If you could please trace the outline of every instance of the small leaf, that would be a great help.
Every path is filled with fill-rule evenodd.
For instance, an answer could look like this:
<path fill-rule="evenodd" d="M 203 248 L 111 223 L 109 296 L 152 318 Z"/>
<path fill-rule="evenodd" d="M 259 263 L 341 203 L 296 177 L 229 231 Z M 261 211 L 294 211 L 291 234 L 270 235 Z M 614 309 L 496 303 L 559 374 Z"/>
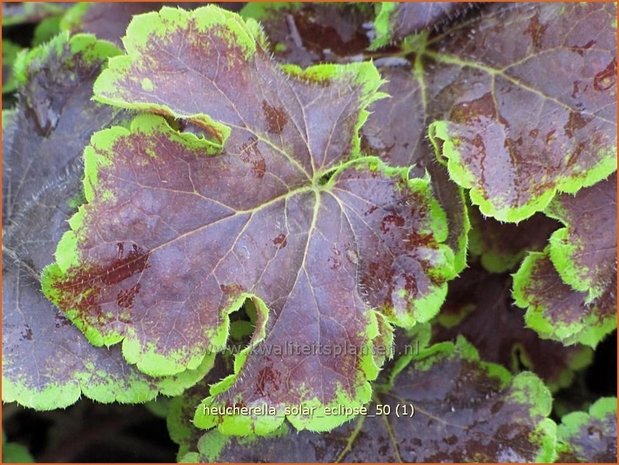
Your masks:
<path fill-rule="evenodd" d="M 462 2 L 414 2 L 408 3 L 382 2 L 377 4 L 378 12 L 374 25 L 376 35 L 371 48 L 376 49 L 394 42 L 399 42 L 408 36 L 420 31 L 443 26 L 471 8 L 475 4 Z"/>
<path fill-rule="evenodd" d="M 491 274 L 483 270 L 477 265 L 468 269 L 458 278 L 450 283 L 447 299 L 433 325 L 434 341 L 442 341 L 454 339 L 459 335 L 466 337 L 479 351 L 481 357 L 485 360 L 503 365 L 516 373 L 524 369 L 534 371 L 546 384 L 553 391 L 569 386 L 573 380 L 575 371 L 581 370 L 590 364 L 593 357 L 593 351 L 588 347 L 577 345 L 566 347 L 557 342 L 540 339 L 534 331 L 525 327 L 522 310 L 513 305 L 511 294 L 512 280 L 510 276 Z"/>
<path fill-rule="evenodd" d="M 4 431 L 2 433 L 2 463 L 34 463 L 34 460 L 27 447 L 21 444 L 6 441 L 6 437 Z"/>
<path fill-rule="evenodd" d="M 24 24 L 29 24 L 38 23 L 46 18 L 61 14 L 72 4 L 61 2 L 7 2 L 3 4 L 2 13 L 2 27 Z"/>
<path fill-rule="evenodd" d="M 74 34 L 80 32 L 93 34 L 99 39 L 111 41 L 118 46 L 122 46 L 122 38 L 133 16 L 139 14 L 159 10 L 166 3 L 152 2 L 145 3 L 135 2 L 108 2 L 94 3 L 81 2 L 73 5 L 65 14 L 61 22 L 61 29 Z M 183 8 L 191 8 L 192 4 L 183 4 Z"/>
<path fill-rule="evenodd" d="M 593 302 L 607 292 L 609 287 L 615 288 L 617 268 L 617 210 L 616 195 L 617 189 L 616 174 L 612 174 L 609 178 L 581 191 L 575 196 L 565 194 L 556 197 L 546 210 L 548 215 L 564 223 L 566 227 L 555 232 L 550 239 L 550 257 L 563 281 L 568 284 L 575 290 L 587 293 L 587 303 Z"/>
<path fill-rule="evenodd" d="M 197 410 L 195 423 L 239 434 L 271 432 L 282 423 L 285 406 L 305 404 L 322 408 L 341 403 L 360 405 L 370 400 L 370 382 L 379 373 L 371 350 L 380 337 L 376 311 L 382 312 L 389 323 L 408 327 L 431 318 L 438 311 L 453 271 L 453 252 L 443 243 L 447 236 L 446 216 L 432 195 L 428 179 L 407 179 L 407 171 L 389 168 L 376 158 L 360 156 L 358 130 L 367 118 L 367 107 L 379 97 L 380 76 L 372 63 L 281 68 L 264 48 L 265 39 L 256 23 L 211 5 L 189 12 L 167 8 L 133 18 L 124 41 L 128 55 L 113 59 L 94 85 L 97 100 L 183 119 L 206 130 L 210 139 L 175 130 L 160 116 L 143 115 L 134 119 L 129 129 L 118 127 L 96 133 L 85 153 L 85 203 L 71 221 L 72 230 L 63 236 L 56 253 L 57 263 L 44 271 L 43 286 L 46 293 L 95 345 L 122 343 L 124 356 L 150 375 L 166 375 L 197 367 L 207 353 L 221 351 L 228 337 L 229 316 L 250 296 L 256 301 L 260 320 L 249 347 L 235 359 L 235 373 L 212 389 L 207 405 L 242 402 L 246 405 L 275 407 L 277 414 L 258 418 L 201 416 Z M 346 415 L 325 419 L 294 415 L 287 416 L 298 429 L 328 430 L 348 419 Z M 344 345 L 352 349 L 338 357 L 306 348 Z M 270 353 L 274 350 L 284 351 L 276 363 Z M 290 351 L 291 341 L 304 349 Z M 123 296 L 131 294 L 130 304 L 125 304 Z"/>
<path fill-rule="evenodd" d="M 493 4 L 479 19 L 458 25 L 456 34 L 447 33 L 429 40 L 420 52 L 428 60 L 433 60 L 437 67 L 431 80 L 450 83 L 443 91 L 454 93 L 455 101 L 445 121 L 434 122 L 430 127 L 430 138 L 440 147 L 439 154 L 447 163 L 451 178 L 460 185 L 470 190 L 471 201 L 486 215 L 503 221 L 518 222 L 545 208 L 557 191 L 573 193 L 603 179 L 616 170 L 616 28 L 613 24 L 616 17 L 616 5 L 611 3 L 552 4 L 548 3 L 506 5 Z"/>
<path fill-rule="evenodd" d="M 525 319 L 527 326 L 535 330 L 542 338 L 560 341 L 567 345 L 579 343 L 594 347 L 609 333 L 617 329 L 616 312 L 616 273 L 612 279 L 611 284 L 607 287 L 605 293 L 593 302 L 587 303 L 588 294 L 574 290 L 562 281 L 551 261 L 547 249 L 543 252 L 532 252 L 525 259 L 514 277 L 513 295 L 516 303 L 519 307 L 527 309 Z"/>
<path fill-rule="evenodd" d="M 573 412 L 564 416 L 557 429 L 558 443 L 557 449 L 559 453 L 558 461 L 565 462 L 616 463 L 617 459 L 617 398 L 612 397 L 598 399 L 590 408 L 588 412 Z"/>
<path fill-rule="evenodd" d="M 175 395 L 200 379 L 213 362 L 207 359 L 196 372 L 186 372 L 176 377 L 155 379 L 145 376 L 125 363 L 119 349 L 94 348 L 74 326 L 55 309 L 43 295 L 40 288 L 39 275 L 43 267 L 52 262 L 55 245 L 67 228 L 67 220 L 74 211 L 79 200 L 80 177 L 82 168 L 80 156 L 93 131 L 122 119 L 118 111 L 91 102 L 93 80 L 101 67 L 115 50 L 89 36 L 75 36 L 70 39 L 62 34 L 46 46 L 35 49 L 23 56 L 21 74 L 23 81 L 17 108 L 3 114 L 3 197 L 5 213 L 3 217 L 3 384 L 2 395 L 5 402 L 15 401 L 25 406 L 44 410 L 67 407 L 83 395 L 101 402 L 145 402 L 160 393 Z M 42 135 L 41 120 L 50 124 Z"/>
<path fill-rule="evenodd" d="M 15 91 L 17 87 L 17 82 L 13 74 L 13 66 L 18 54 L 22 49 L 20 46 L 4 38 L 2 40 L 2 92 L 3 94 Z"/>
<path fill-rule="evenodd" d="M 367 416 L 361 416 L 329 433 L 320 435 L 306 431 L 291 432 L 285 423 L 267 438 L 253 436 L 242 438 L 225 436 L 215 430 L 206 433 L 191 445 L 185 444 L 183 458 L 206 462 L 336 462 L 458 462 L 465 461 L 488 462 L 510 462 L 551 461 L 555 458 L 556 426 L 548 417 L 552 403 L 550 394 L 539 378 L 531 373 L 522 373 L 514 377 L 498 365 L 480 361 L 476 350 L 460 337 L 456 343 L 442 343 L 429 347 L 411 358 L 408 366 L 401 364 L 392 392 L 377 392 Z M 378 405 L 390 414 L 376 416 Z M 411 405 L 416 409 L 410 418 Z"/>
<path fill-rule="evenodd" d="M 273 3 L 251 2 L 246 4 L 239 14 L 245 18 L 251 18 L 260 21 L 269 40 L 275 58 L 283 63 L 290 63 L 305 67 L 320 62 L 335 62 L 362 53 L 369 45 L 368 35 L 364 27 L 374 16 L 370 5 L 357 4 L 299 3 Z"/>
<path fill-rule="evenodd" d="M 473 256 L 478 256 L 483 267 L 492 273 L 501 273 L 512 270 L 519 264 L 528 251 L 541 251 L 546 245 L 551 233 L 558 228 L 559 223 L 540 213 L 519 224 L 507 223 L 502 223 L 488 217 L 484 217 L 475 206 L 468 210 L 472 226 L 469 238 L 469 250 Z"/>

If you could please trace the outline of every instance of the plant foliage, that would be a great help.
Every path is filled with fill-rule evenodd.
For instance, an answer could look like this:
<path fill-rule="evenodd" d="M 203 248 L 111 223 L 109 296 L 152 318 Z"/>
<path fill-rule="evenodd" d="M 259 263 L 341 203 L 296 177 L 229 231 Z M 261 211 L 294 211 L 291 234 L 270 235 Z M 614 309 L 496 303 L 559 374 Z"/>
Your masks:
<path fill-rule="evenodd" d="M 597 354 L 595 348 L 616 326 L 616 5 L 611 3 L 386 3 L 377 4 L 249 3 L 237 13 L 219 6 L 145 4 L 15 4 L 4 9 L 3 32 L 32 25 L 32 40 L 3 43 L 3 400 L 39 410 L 64 408 L 84 396 L 102 403 L 145 403 L 163 394 L 172 400 L 148 404 L 151 411 L 165 417 L 181 461 L 424 461 L 613 461 L 616 457 L 616 399 L 588 393 L 578 412 L 553 411 L 552 394 L 575 393 Z M 11 444 L 6 448 L 26 458 L 26 449 Z"/>

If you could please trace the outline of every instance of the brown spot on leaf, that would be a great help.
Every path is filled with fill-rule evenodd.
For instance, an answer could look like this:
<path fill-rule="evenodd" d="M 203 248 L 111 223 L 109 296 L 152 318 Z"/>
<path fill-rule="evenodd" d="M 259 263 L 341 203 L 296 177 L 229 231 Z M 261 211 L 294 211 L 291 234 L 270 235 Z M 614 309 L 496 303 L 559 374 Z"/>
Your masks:
<path fill-rule="evenodd" d="M 481 117 L 496 118 L 496 110 L 492 94 L 488 92 L 478 99 L 459 103 L 453 107 L 450 117 L 451 120 L 456 123 L 469 123 L 472 121 L 478 121 Z"/>
<path fill-rule="evenodd" d="M 584 127 L 593 119 L 592 117 L 586 118 L 579 112 L 571 111 L 569 115 L 568 121 L 564 127 L 565 132 L 567 136 L 571 138 L 575 135 L 576 131 Z"/>
<path fill-rule="evenodd" d="M 584 45 L 580 46 L 576 45 L 569 48 L 574 52 L 579 54 L 580 56 L 584 56 L 585 51 L 590 48 L 594 46 L 597 42 L 594 40 L 590 40 Z"/>
<path fill-rule="evenodd" d="M 593 85 L 595 90 L 600 91 L 604 91 L 608 90 L 614 86 L 616 82 L 617 66 L 617 62 L 615 57 L 602 72 L 601 71 L 595 75 Z"/>
<path fill-rule="evenodd" d="M 539 19 L 539 15 L 540 14 L 536 13 L 531 20 L 528 27 L 524 32 L 525 35 L 530 35 L 534 47 L 538 49 L 542 47 L 542 40 L 548 26 L 547 24 L 542 24 Z"/>
<path fill-rule="evenodd" d="M 280 134 L 283 130 L 288 121 L 288 116 L 284 109 L 285 108 L 272 106 L 264 99 L 262 102 L 263 115 L 264 114 L 266 120 L 268 132 L 275 134 Z"/>
<path fill-rule="evenodd" d="M 392 226 L 399 227 L 397 228 L 404 226 L 405 221 L 400 215 L 396 214 L 389 214 L 384 217 L 381 222 L 380 228 L 383 233 L 387 233 L 391 228 Z"/>
<path fill-rule="evenodd" d="M 61 308 L 77 310 L 80 319 L 102 325 L 109 323 L 113 316 L 109 314 L 104 314 L 100 306 L 101 294 L 106 288 L 120 283 L 145 270 L 148 266 L 150 253 L 133 243 L 130 252 L 125 254 L 125 245 L 120 242 L 116 244 L 117 250 L 117 257 L 108 265 L 98 265 L 70 271 L 70 278 L 55 285 L 60 292 L 60 300 L 57 305 Z"/>
<path fill-rule="evenodd" d="M 255 138 L 253 138 L 249 141 L 241 146 L 241 159 L 242 161 L 251 165 L 251 172 L 254 177 L 263 178 L 266 171 L 266 163 L 257 145 L 259 141 Z"/>
<path fill-rule="evenodd" d="M 287 243 L 287 237 L 285 234 L 281 233 L 272 240 L 273 244 L 279 249 L 286 247 Z"/>
<path fill-rule="evenodd" d="M 134 301 L 137 294 L 139 293 L 141 285 L 138 283 L 128 289 L 120 291 L 117 296 L 117 305 L 122 308 L 130 309 L 133 308 Z"/>
<path fill-rule="evenodd" d="M 32 330 L 29 325 L 25 325 L 25 329 L 23 333 L 22 334 L 22 340 L 32 340 L 33 336 L 33 334 Z"/>

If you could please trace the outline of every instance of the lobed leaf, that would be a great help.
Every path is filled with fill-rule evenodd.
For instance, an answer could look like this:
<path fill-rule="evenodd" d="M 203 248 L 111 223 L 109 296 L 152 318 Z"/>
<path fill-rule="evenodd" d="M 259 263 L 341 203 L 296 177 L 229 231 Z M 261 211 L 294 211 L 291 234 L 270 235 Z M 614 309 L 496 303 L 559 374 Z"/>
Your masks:
<path fill-rule="evenodd" d="M 461 186 L 469 189 L 472 202 L 480 207 L 482 213 L 502 221 L 518 222 L 545 208 L 557 192 L 573 193 L 603 179 L 616 170 L 616 5 L 608 3 L 566 4 L 540 4 L 494 5 L 478 18 L 460 23 L 451 30 L 417 46 L 424 57 L 436 63 L 437 69 L 429 80 L 448 84 L 443 93 L 453 93 L 454 101 L 445 120 L 434 122 L 430 128 L 430 136 L 448 166 L 451 178 Z"/>
<path fill-rule="evenodd" d="M 229 316 L 250 296 L 255 300 L 259 317 L 250 345 L 235 360 L 235 372 L 213 388 L 203 405 L 273 406 L 278 413 L 266 417 L 202 415 L 202 406 L 196 412 L 195 425 L 234 434 L 269 433 L 283 423 L 285 406 L 304 404 L 321 410 L 336 404 L 362 405 L 370 399 L 369 383 L 379 372 L 371 349 L 386 338 L 379 333 L 379 311 L 388 323 L 409 327 L 436 314 L 446 292 L 446 280 L 453 276 L 453 253 L 444 243 L 447 236 L 446 216 L 433 196 L 428 179 L 408 179 L 407 170 L 389 168 L 376 158 L 360 156 L 358 130 L 367 118 L 366 108 L 382 94 L 376 92 L 382 81 L 373 64 L 321 65 L 305 69 L 282 67 L 271 59 L 258 24 L 210 5 L 191 12 L 166 8 L 134 18 L 123 41 L 128 55 L 113 59 L 94 85 L 97 100 L 130 109 L 137 109 L 181 119 L 202 129 L 208 138 L 175 129 L 161 116 L 143 115 L 134 119 L 129 128 L 116 127 L 96 133 L 85 153 L 85 203 L 71 221 L 72 230 L 63 236 L 56 253 L 57 263 L 44 270 L 43 290 L 95 345 L 122 343 L 124 357 L 150 375 L 168 375 L 196 367 L 208 352 L 220 351 L 228 338 Z M 297 429 L 328 430 L 349 418 L 294 415 L 287 416 Z M 305 348 L 320 346 L 323 352 L 290 351 L 290 341 Z M 353 349 L 337 357 L 323 349 L 344 345 Z"/>
<path fill-rule="evenodd" d="M 603 294 L 593 302 L 588 302 L 588 294 L 574 290 L 562 281 L 549 256 L 548 248 L 543 252 L 531 252 L 525 259 L 514 277 L 513 294 L 516 303 L 519 307 L 527 309 L 525 319 L 527 326 L 535 330 L 542 338 L 560 341 L 567 345 L 578 343 L 594 347 L 609 333 L 617 329 L 616 312 L 616 274 L 611 278 L 611 282 Z"/>
<path fill-rule="evenodd" d="M 498 365 L 480 361 L 476 350 L 460 337 L 456 343 L 441 343 L 425 349 L 410 358 L 408 366 L 401 362 L 394 374 L 393 390 L 389 392 L 378 390 L 367 416 L 361 416 L 325 435 L 305 431 L 293 432 L 286 423 L 268 437 L 229 437 L 215 430 L 207 432 L 196 441 L 195 435 L 190 442 L 181 441 L 180 461 L 219 462 L 254 462 L 258 461 L 281 462 L 430 462 L 474 460 L 478 462 L 551 461 L 555 458 L 556 426 L 548 417 L 551 407 L 550 392 L 533 373 L 522 373 L 514 377 Z M 376 416 L 376 403 L 391 409 L 389 415 Z M 410 412 L 411 403 L 416 410 L 412 417 L 404 415 L 402 409 L 405 404 Z M 170 420 L 179 414 L 171 412 Z"/>
<path fill-rule="evenodd" d="M 55 245 L 67 228 L 67 220 L 75 210 L 80 197 L 81 154 L 94 130 L 121 121 L 124 115 L 117 110 L 91 103 L 92 85 L 95 77 L 110 55 L 118 53 L 114 48 L 87 35 L 73 36 L 61 35 L 46 46 L 37 48 L 22 56 L 19 72 L 22 81 L 17 108 L 3 113 L 3 309 L 2 316 L 3 338 L 3 400 L 42 410 L 67 407 L 83 395 L 101 402 L 143 402 L 153 398 L 159 393 L 177 395 L 186 387 L 198 381 L 210 367 L 212 360 L 207 358 L 199 369 L 170 378 L 155 379 L 144 375 L 125 363 L 119 349 L 94 348 L 73 325 L 54 308 L 41 292 L 39 277 L 42 268 L 52 262 Z"/>
<path fill-rule="evenodd" d="M 575 290 L 587 293 L 586 303 L 591 303 L 607 292 L 610 287 L 615 288 L 617 268 L 616 256 L 617 252 L 617 213 L 616 195 L 617 189 L 616 174 L 612 174 L 609 178 L 581 191 L 575 196 L 565 194 L 556 197 L 546 210 L 548 215 L 563 222 L 566 227 L 555 232 L 550 239 L 550 258 L 563 281 Z"/>
<path fill-rule="evenodd" d="M 514 305 L 511 296 L 512 280 L 510 276 L 490 274 L 477 265 L 468 269 L 458 278 L 450 283 L 447 299 L 433 325 L 434 342 L 453 340 L 459 335 L 466 337 L 479 351 L 482 358 L 487 361 L 500 364 L 515 373 L 525 370 L 530 370 L 537 374 L 553 392 L 568 386 L 572 383 L 576 371 L 581 370 L 591 363 L 593 356 L 591 348 L 580 345 L 566 347 L 556 341 L 541 340 L 535 331 L 525 327 L 522 311 Z"/>
<path fill-rule="evenodd" d="M 612 174 L 609 178 L 579 192 L 575 195 L 561 195 L 556 197 L 546 210 L 548 215 L 563 222 L 567 226 L 554 232 L 544 253 L 531 253 L 521 266 L 514 279 L 514 295 L 517 305 L 527 309 L 526 319 L 528 325 L 545 337 L 559 340 L 567 344 L 578 341 L 593 347 L 608 333 L 617 328 L 615 315 L 617 271 L 616 258 L 616 175 Z"/>
<path fill-rule="evenodd" d="M 564 416 L 557 429 L 558 444 L 557 449 L 559 453 L 558 461 L 567 462 L 616 463 L 617 459 L 617 399 L 614 397 L 600 398 L 590 407 L 589 412 L 573 412 Z"/>

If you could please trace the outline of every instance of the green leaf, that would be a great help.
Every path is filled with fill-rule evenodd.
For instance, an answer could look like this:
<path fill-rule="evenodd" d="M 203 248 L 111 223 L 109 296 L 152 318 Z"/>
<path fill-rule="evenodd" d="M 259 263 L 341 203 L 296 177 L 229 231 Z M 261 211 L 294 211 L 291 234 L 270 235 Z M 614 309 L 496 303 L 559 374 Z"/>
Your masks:
<path fill-rule="evenodd" d="M 605 293 L 593 302 L 589 303 L 587 293 L 576 291 L 562 281 L 549 257 L 549 252 L 547 247 L 544 252 L 532 252 L 525 259 L 514 277 L 513 294 L 516 303 L 519 307 L 527 309 L 525 319 L 527 326 L 535 330 L 542 338 L 560 341 L 567 345 L 579 343 L 594 347 L 609 333 L 617 329 L 616 312 L 616 273 L 612 278 L 611 284 L 607 287 Z"/>
<path fill-rule="evenodd" d="M 608 397 L 599 399 L 590 407 L 589 412 L 573 412 L 564 416 L 557 430 L 558 444 L 557 449 L 559 453 L 558 462 L 616 463 L 617 459 L 617 397 Z"/>
<path fill-rule="evenodd" d="M 91 36 L 79 35 L 70 39 L 63 34 L 47 45 L 34 49 L 21 57 L 20 72 L 22 83 L 17 108 L 3 114 L 3 310 L 2 315 L 3 337 L 3 400 L 42 410 L 62 408 L 74 403 L 83 395 L 101 402 L 144 402 L 160 394 L 177 395 L 186 387 L 200 380 L 213 361 L 207 358 L 198 369 L 169 378 L 151 378 L 124 363 L 120 349 L 94 348 L 73 325 L 54 308 L 41 292 L 39 278 L 42 268 L 52 262 L 55 245 L 68 228 L 67 220 L 75 211 L 80 199 L 81 154 L 93 132 L 127 117 L 115 109 L 91 103 L 93 80 L 109 56 L 119 52 Z"/>
<path fill-rule="evenodd" d="M 2 93 L 9 93 L 15 91 L 18 86 L 13 73 L 13 66 L 18 54 L 23 48 L 9 40 L 3 38 L 2 45 Z"/>
<path fill-rule="evenodd" d="M 591 348 L 580 345 L 564 346 L 558 342 L 540 339 L 536 332 L 525 327 L 522 310 L 514 306 L 511 294 L 512 280 L 510 276 L 493 274 L 481 269 L 480 265 L 475 265 L 468 269 L 458 278 L 450 283 L 447 299 L 433 325 L 434 342 L 452 340 L 459 335 L 466 337 L 479 351 L 484 360 L 500 364 L 517 373 L 524 369 L 534 371 L 546 384 L 553 391 L 569 386 L 573 381 L 575 372 L 584 368 L 591 363 L 593 356 Z"/>
<path fill-rule="evenodd" d="M 24 445 L 18 443 L 8 442 L 6 440 L 6 436 L 3 430 L 2 437 L 2 463 L 35 463 L 34 459 L 28 450 Z"/>
<path fill-rule="evenodd" d="M 430 319 L 438 310 L 446 292 L 446 280 L 453 276 L 453 253 L 444 243 L 448 233 L 445 214 L 433 196 L 428 179 L 408 179 L 407 170 L 389 168 L 375 157 L 361 157 L 358 130 L 367 118 L 367 107 L 379 97 L 380 76 L 372 63 L 281 68 L 265 49 L 265 38 L 255 22 L 210 5 L 190 12 L 166 8 L 134 18 L 123 41 L 128 54 L 113 59 L 94 85 L 97 100 L 130 109 L 139 109 L 187 121 L 209 133 L 209 139 L 173 129 L 164 118 L 148 114 L 135 118 L 129 129 L 118 127 L 96 133 L 85 153 L 85 192 L 86 202 L 70 222 L 72 230 L 63 236 L 56 253 L 57 263 L 44 271 L 43 291 L 97 345 L 122 343 L 125 358 L 150 375 L 164 375 L 195 368 L 207 353 L 221 351 L 228 337 L 229 317 L 250 296 L 257 302 L 259 321 L 249 346 L 235 360 L 235 373 L 214 387 L 204 405 L 217 406 L 240 402 L 252 407 L 274 407 L 275 414 L 260 417 L 201 415 L 198 407 L 195 424 L 237 434 L 268 433 L 283 423 L 285 407 L 301 404 L 321 410 L 337 404 L 362 405 L 370 399 L 370 382 L 379 372 L 371 349 L 381 340 L 376 312 L 381 312 L 389 323 L 407 327 Z M 286 414 L 297 429 L 329 430 L 350 416 L 321 417 Z M 275 365 L 271 351 L 284 353 Z M 348 353 L 333 356 L 344 343 Z"/>
<path fill-rule="evenodd" d="M 557 192 L 573 193 L 603 179 L 616 170 L 616 15 L 616 5 L 609 3 L 590 3 L 572 4 L 548 3 L 524 4 L 507 6 L 494 4 L 477 19 L 468 21 L 418 47 L 423 58 L 436 64 L 431 80 L 448 84 L 442 92 L 453 94 L 454 100 L 446 118 L 430 125 L 430 137 L 439 149 L 439 157 L 446 162 L 452 179 L 462 187 L 469 189 L 472 202 L 478 206 L 483 214 L 503 221 L 518 222 L 545 208 Z"/>
<path fill-rule="evenodd" d="M 526 372 L 513 377 L 501 366 L 481 361 L 475 349 L 460 337 L 456 343 L 442 343 L 427 348 L 409 359 L 409 364 L 400 366 L 392 391 L 376 393 L 367 413 L 327 434 L 320 435 L 306 431 L 294 432 L 285 423 L 268 437 L 231 437 L 214 430 L 183 444 L 180 459 L 204 462 L 337 462 L 462 462 L 552 461 L 556 456 L 556 425 L 548 418 L 552 401 L 549 391 L 535 375 Z M 390 413 L 385 415 L 375 415 L 381 411 Z M 413 405 L 414 415 L 409 417 Z"/>

